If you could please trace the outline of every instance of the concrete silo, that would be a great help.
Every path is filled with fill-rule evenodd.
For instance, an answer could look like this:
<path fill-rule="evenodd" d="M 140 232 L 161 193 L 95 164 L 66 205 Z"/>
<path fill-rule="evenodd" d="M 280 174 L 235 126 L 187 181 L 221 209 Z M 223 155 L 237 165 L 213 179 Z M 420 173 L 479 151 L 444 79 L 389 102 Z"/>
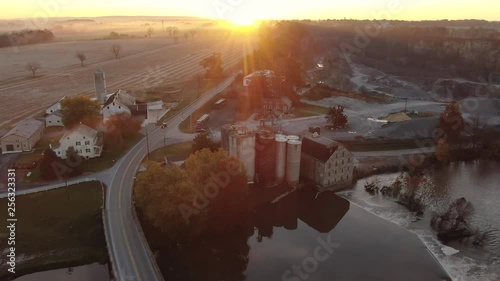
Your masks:
<path fill-rule="evenodd" d="M 238 159 L 245 168 L 247 173 L 247 178 L 249 183 L 253 183 L 255 175 L 255 133 L 251 131 L 242 128 L 229 132 L 229 155 L 234 157 Z"/>
<path fill-rule="evenodd" d="M 98 68 L 94 74 L 94 76 L 95 92 L 97 101 L 101 104 L 104 104 L 106 101 L 106 80 L 104 71 Z"/>
<path fill-rule="evenodd" d="M 285 137 L 277 135 L 275 139 L 276 143 L 276 183 L 279 184 L 283 183 L 285 181 L 286 169 L 286 149 L 288 140 Z"/>
<path fill-rule="evenodd" d="M 260 184 L 266 187 L 269 187 L 275 185 L 276 171 L 276 146 L 274 133 L 267 131 L 263 131 L 258 133 L 256 141 L 256 178 Z"/>
<path fill-rule="evenodd" d="M 287 141 L 287 158 L 286 177 L 287 183 L 292 186 L 299 184 L 300 169 L 301 149 L 302 141 L 292 139 Z"/>
<path fill-rule="evenodd" d="M 300 137 L 296 135 L 288 135 L 286 136 L 287 140 L 300 140 Z"/>

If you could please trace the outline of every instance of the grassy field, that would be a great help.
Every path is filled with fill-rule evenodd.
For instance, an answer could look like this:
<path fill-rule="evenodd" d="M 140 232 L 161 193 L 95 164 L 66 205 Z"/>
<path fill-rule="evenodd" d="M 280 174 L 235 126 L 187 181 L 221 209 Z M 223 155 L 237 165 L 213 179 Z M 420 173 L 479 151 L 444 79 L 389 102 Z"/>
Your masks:
<path fill-rule="evenodd" d="M 144 137 L 142 134 L 137 133 L 135 137 L 128 139 L 126 139 L 123 148 L 119 150 L 104 150 L 101 157 L 93 159 L 83 160 L 81 165 L 81 169 L 82 173 L 93 173 L 102 171 L 112 167 L 116 162 L 120 158 Z M 39 165 L 31 170 L 25 173 L 31 172 L 30 177 L 26 177 L 22 178 L 22 182 L 31 183 L 42 182 L 42 180 Z"/>
<path fill-rule="evenodd" d="M 75 185 L 65 188 L 28 195 L 16 197 L 16 253 L 17 259 L 16 272 L 20 275 L 39 271 L 86 264 L 97 262 L 106 263 L 108 259 L 102 221 L 101 210 L 102 192 L 100 183 L 92 182 Z M 6 228 L 1 228 L 0 233 L 2 250 L 8 247 L 5 239 L 8 234 Z M 6 265 L 3 261 L 0 265 L 0 280 L 6 280 Z M 7 199 L 0 199 L 1 210 L 7 210 Z M 0 218 L 4 223 L 7 218 L 7 212 L 0 212 Z"/>
<path fill-rule="evenodd" d="M 163 148 L 158 149 L 154 151 L 149 154 L 149 160 L 152 161 L 159 162 L 163 162 L 164 157 L 188 157 L 191 152 L 191 150 L 193 142 L 191 141 L 187 142 L 170 145 Z"/>
<path fill-rule="evenodd" d="M 327 114 L 329 109 L 325 107 L 318 106 L 301 103 L 295 110 L 295 115 L 297 118 L 304 117 L 316 116 L 320 115 Z"/>
<path fill-rule="evenodd" d="M 137 133 L 134 137 L 124 140 L 124 145 L 122 149 L 118 150 L 104 150 L 101 157 L 93 159 L 84 160 L 81 167 L 83 173 L 90 173 L 102 171 L 106 169 L 111 168 L 119 158 L 120 158 L 127 152 L 142 139 L 144 138 L 144 135 Z"/>

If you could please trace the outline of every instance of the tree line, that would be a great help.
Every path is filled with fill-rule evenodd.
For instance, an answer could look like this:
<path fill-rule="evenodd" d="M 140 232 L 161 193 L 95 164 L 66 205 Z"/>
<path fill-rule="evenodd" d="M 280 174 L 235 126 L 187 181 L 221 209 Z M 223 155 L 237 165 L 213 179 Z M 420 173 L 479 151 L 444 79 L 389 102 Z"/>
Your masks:
<path fill-rule="evenodd" d="M 6 47 L 26 45 L 43 43 L 52 42 L 55 38 L 54 34 L 48 29 L 42 30 L 25 30 L 18 32 L 13 32 L 9 34 L 0 34 L 0 48 Z"/>

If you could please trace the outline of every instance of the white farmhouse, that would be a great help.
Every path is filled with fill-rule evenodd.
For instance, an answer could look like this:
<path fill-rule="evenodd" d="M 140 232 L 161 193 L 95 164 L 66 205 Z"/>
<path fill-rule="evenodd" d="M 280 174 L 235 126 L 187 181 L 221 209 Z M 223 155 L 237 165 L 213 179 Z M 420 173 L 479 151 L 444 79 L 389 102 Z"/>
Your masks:
<path fill-rule="evenodd" d="M 57 110 L 55 111 L 47 116 L 46 115 L 45 121 L 46 127 L 63 126 L 64 126 L 62 119 L 62 115 L 61 110 Z"/>
<path fill-rule="evenodd" d="M 70 131 L 66 132 L 60 140 L 57 147 L 53 146 L 51 147 L 55 154 L 62 159 L 66 159 L 66 152 L 69 147 L 73 147 L 80 156 L 88 159 L 93 158 L 100 157 L 103 149 L 103 139 L 101 135 L 94 129 L 82 124 L 81 124 Z"/>

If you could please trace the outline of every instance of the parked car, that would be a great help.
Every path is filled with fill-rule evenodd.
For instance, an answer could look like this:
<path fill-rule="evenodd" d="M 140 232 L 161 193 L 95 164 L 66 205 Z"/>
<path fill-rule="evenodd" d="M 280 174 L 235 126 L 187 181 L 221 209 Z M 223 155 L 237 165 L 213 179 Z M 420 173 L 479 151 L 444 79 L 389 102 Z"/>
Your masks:
<path fill-rule="evenodd" d="M 167 123 L 165 122 L 164 121 L 161 125 L 162 130 L 163 129 L 167 127 Z"/>

